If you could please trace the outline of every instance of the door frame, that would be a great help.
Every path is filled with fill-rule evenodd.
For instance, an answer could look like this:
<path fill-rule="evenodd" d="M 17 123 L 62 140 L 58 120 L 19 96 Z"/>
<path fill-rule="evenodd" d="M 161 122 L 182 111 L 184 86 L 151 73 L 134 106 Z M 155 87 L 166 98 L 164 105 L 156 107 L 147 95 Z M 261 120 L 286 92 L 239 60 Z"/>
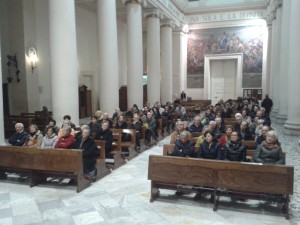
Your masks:
<path fill-rule="evenodd" d="M 214 60 L 232 60 L 232 59 L 236 60 L 236 77 L 235 92 L 234 90 L 235 95 L 235 99 L 240 96 L 242 97 L 243 96 L 242 89 L 242 79 L 243 59 L 243 54 L 241 53 L 236 53 L 232 54 L 223 54 L 205 55 L 204 64 L 204 99 L 209 100 L 212 98 L 211 93 L 211 73 L 210 69 L 211 63 Z M 228 99 L 224 99 L 224 101 L 226 100 Z"/>

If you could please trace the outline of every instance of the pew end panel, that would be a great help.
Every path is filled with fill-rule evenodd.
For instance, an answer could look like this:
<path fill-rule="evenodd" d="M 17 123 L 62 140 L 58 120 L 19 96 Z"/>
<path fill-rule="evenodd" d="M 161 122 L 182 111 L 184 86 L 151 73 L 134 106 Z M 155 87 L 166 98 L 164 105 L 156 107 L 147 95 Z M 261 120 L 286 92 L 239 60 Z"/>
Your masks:
<path fill-rule="evenodd" d="M 100 180 L 102 178 L 108 174 L 110 173 L 110 171 L 107 167 L 105 161 L 105 141 L 101 140 L 95 140 L 96 144 L 96 145 L 100 147 L 99 151 L 99 155 L 96 161 L 96 165 L 95 166 L 97 170 L 96 181 Z"/>
<path fill-rule="evenodd" d="M 77 183 L 77 192 L 79 192 L 91 185 L 91 181 L 84 177 L 82 155 L 82 150 L 72 149 L 31 149 L 32 155 L 32 164 L 31 179 L 30 186 L 32 187 L 38 185 L 38 184 L 47 180 L 47 177 L 57 177 L 74 179 Z"/>

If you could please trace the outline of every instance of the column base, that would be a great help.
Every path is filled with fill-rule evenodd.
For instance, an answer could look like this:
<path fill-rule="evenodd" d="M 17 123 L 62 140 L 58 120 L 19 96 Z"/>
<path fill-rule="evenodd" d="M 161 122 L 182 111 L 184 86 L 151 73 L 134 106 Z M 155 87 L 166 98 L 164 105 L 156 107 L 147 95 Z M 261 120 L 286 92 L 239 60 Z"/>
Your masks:
<path fill-rule="evenodd" d="M 300 123 L 291 121 L 286 121 L 284 127 L 284 133 L 288 135 L 296 136 L 300 136 Z"/>
<path fill-rule="evenodd" d="M 278 113 L 276 117 L 276 123 L 280 125 L 284 125 L 287 119 L 287 115 L 283 115 L 279 113 Z"/>
<path fill-rule="evenodd" d="M 276 123 L 277 119 L 276 121 L 276 117 L 279 111 L 277 110 L 279 109 L 273 109 L 270 113 L 270 117 L 273 123 Z"/>

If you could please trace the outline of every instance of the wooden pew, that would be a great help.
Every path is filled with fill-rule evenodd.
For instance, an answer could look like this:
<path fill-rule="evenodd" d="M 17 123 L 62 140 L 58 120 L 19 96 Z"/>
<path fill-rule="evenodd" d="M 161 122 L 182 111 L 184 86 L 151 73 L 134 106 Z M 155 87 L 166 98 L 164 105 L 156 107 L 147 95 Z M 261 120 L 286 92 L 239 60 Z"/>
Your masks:
<path fill-rule="evenodd" d="M 113 150 L 112 149 L 111 154 L 113 157 L 112 169 L 116 169 L 125 164 L 126 162 L 122 154 L 121 149 L 121 135 L 119 134 L 114 134 L 113 132 L 113 144 L 112 142 Z M 111 164 L 111 162 L 108 162 L 108 160 L 105 161 L 109 163 L 107 164 Z"/>
<path fill-rule="evenodd" d="M 106 166 L 105 159 L 105 141 L 101 140 L 95 140 L 97 146 L 100 147 L 99 152 L 100 153 L 97 159 L 96 164 L 97 173 L 96 176 L 96 181 L 97 181 L 111 172 L 110 171 Z"/>
<path fill-rule="evenodd" d="M 30 187 L 34 186 L 47 181 L 47 177 L 59 177 L 75 179 L 77 182 L 77 192 L 80 192 L 91 184 L 90 180 L 84 178 L 82 155 L 82 151 L 73 149 L 48 149 L 30 148 L 10 146 L 0 146 L 0 176 L 3 178 L 7 178 L 5 172 L 13 172 L 26 173 L 29 175 L 30 183 Z"/>
<path fill-rule="evenodd" d="M 122 135 L 127 134 L 125 135 L 130 135 L 131 138 L 130 141 L 122 142 L 121 140 L 121 149 L 124 148 L 128 150 L 129 152 L 128 160 L 129 159 L 131 159 L 137 156 L 138 154 L 135 150 L 134 148 L 136 140 L 136 130 L 132 129 L 111 129 L 114 134 L 119 134 L 122 138 Z"/>
<path fill-rule="evenodd" d="M 234 118 L 224 118 L 224 124 L 225 126 L 229 125 L 233 125 L 236 121 L 236 119 Z"/>
<path fill-rule="evenodd" d="M 289 218 L 289 196 L 293 194 L 293 187 L 294 167 L 290 166 L 276 165 L 264 165 L 252 163 L 245 163 L 225 161 L 188 158 L 150 155 L 148 169 L 148 180 L 151 180 L 151 195 L 150 202 L 153 202 L 160 194 L 159 189 L 167 189 L 181 191 L 197 192 L 205 187 L 204 190 L 209 189 L 213 190 L 214 200 L 214 204 L 213 211 L 217 210 L 219 196 L 235 196 L 252 199 L 261 199 L 265 200 L 272 197 L 273 201 L 284 202 L 284 212 L 287 219 Z"/>

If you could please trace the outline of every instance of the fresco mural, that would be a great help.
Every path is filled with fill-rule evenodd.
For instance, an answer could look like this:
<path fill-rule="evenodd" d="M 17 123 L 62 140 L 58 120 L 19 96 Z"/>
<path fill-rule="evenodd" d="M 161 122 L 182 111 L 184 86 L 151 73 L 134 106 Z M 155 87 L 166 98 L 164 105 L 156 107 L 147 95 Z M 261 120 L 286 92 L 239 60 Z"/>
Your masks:
<path fill-rule="evenodd" d="M 195 77 L 196 74 L 204 74 L 204 56 L 210 54 L 239 53 L 243 53 L 243 74 L 249 73 L 262 74 L 263 45 L 263 27 L 259 26 L 244 26 L 242 27 L 214 28 L 210 29 L 205 29 L 191 30 L 188 37 L 187 58 L 187 73 L 188 77 Z M 202 86 L 204 85 L 200 84 L 198 85 Z"/>

